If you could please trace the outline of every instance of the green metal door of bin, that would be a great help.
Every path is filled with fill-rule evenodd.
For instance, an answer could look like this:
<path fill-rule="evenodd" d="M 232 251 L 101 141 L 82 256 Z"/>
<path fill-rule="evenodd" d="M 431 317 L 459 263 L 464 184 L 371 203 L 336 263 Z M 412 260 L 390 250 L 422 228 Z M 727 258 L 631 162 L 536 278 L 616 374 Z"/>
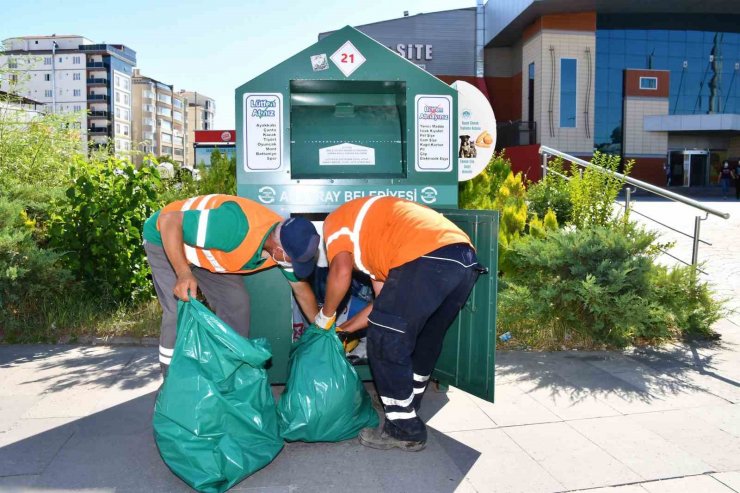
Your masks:
<path fill-rule="evenodd" d="M 494 374 L 496 330 L 497 274 L 497 242 L 499 217 L 497 211 L 447 210 L 441 212 L 466 233 L 474 244 L 479 262 L 489 269 L 489 273 L 481 275 L 468 300 L 446 335 L 442 351 L 432 376 L 442 384 L 451 385 L 484 399 L 493 402 L 494 398 Z"/>
<path fill-rule="evenodd" d="M 498 211 L 445 210 L 441 212 L 465 232 L 471 239 L 476 249 L 479 262 L 488 268 L 490 272 L 480 277 L 468 301 L 446 335 L 443 349 L 433 376 L 442 384 L 454 386 L 487 400 L 494 401 L 494 362 L 497 284 L 497 251 Z M 266 337 L 270 343 L 273 356 L 268 372 L 270 383 L 277 384 L 286 382 L 288 361 L 292 334 L 291 290 L 283 275 L 275 268 L 245 277 L 245 283 L 250 296 L 251 314 L 250 338 Z M 365 381 L 372 377 L 367 366 L 357 366 L 358 372 Z"/>

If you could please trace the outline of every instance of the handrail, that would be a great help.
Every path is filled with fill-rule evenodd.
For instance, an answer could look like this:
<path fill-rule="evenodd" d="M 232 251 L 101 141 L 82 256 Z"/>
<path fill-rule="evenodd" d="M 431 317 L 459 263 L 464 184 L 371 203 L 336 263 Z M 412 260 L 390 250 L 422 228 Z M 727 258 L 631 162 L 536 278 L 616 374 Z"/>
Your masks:
<path fill-rule="evenodd" d="M 596 168 L 600 171 L 610 174 L 632 185 L 669 199 L 691 206 L 724 219 L 729 219 L 730 214 L 707 206 L 697 201 L 676 193 L 630 177 L 619 173 L 604 169 L 589 162 L 571 155 L 562 152 L 547 146 L 541 145 L 538 152 L 543 155 L 557 156 L 577 164 L 586 168 Z"/>

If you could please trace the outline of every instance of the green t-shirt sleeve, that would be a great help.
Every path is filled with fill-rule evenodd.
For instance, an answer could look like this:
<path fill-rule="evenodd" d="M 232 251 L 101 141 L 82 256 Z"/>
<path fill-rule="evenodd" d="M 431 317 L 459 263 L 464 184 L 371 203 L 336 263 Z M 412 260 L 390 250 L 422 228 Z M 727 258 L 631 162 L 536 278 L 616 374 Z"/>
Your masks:
<path fill-rule="evenodd" d="M 285 277 L 289 282 L 298 282 L 299 280 L 295 275 L 292 268 L 290 269 L 279 266 L 278 267 L 280 271 Z"/>
<path fill-rule="evenodd" d="M 248 221 L 244 213 L 236 202 L 226 202 L 217 208 L 208 210 L 192 210 L 183 212 L 183 239 L 186 244 L 202 248 L 219 250 L 229 252 L 234 250 L 244 241 L 249 229 Z"/>

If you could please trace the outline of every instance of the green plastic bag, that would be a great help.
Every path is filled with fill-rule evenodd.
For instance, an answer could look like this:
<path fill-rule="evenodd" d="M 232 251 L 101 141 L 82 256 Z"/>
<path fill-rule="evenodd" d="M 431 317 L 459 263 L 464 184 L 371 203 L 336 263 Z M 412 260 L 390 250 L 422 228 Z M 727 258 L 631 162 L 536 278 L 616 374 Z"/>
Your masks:
<path fill-rule="evenodd" d="M 324 330 L 312 324 L 290 350 L 288 381 L 278 404 L 278 411 L 281 436 L 288 441 L 316 442 L 321 441 L 336 442 L 356 437 L 363 427 L 378 427 L 378 416 L 372 406 L 371 399 L 353 366 L 346 359 L 342 344 L 334 330 Z"/>
<path fill-rule="evenodd" d="M 156 400 L 153 419 L 154 436 L 161 456 L 171 471 L 193 488 L 201 492 L 222 492 L 271 462 L 284 446 L 283 440 L 279 437 L 275 402 L 268 384 L 264 366 L 271 356 L 267 340 L 249 340 L 242 337 L 195 299 L 187 303 L 180 302 L 178 310 L 178 330 L 176 343 L 168 374 Z"/>

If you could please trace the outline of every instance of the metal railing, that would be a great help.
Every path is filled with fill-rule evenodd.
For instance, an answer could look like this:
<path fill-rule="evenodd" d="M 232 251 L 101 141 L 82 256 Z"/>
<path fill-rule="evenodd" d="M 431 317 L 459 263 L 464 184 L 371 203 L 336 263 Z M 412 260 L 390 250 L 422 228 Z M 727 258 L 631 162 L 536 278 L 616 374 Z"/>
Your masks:
<path fill-rule="evenodd" d="M 539 151 L 542 157 L 542 179 L 546 178 L 548 171 L 548 163 L 549 157 L 559 157 L 582 168 L 590 168 L 613 176 L 623 181 L 627 184 L 673 201 L 681 203 L 699 210 L 705 213 L 704 218 L 700 215 L 695 216 L 694 227 L 694 234 L 692 235 L 673 228 L 650 217 L 630 209 L 631 195 L 635 190 L 625 186 L 625 211 L 629 210 L 664 227 L 693 239 L 691 265 L 663 250 L 665 254 L 687 265 L 697 266 L 699 243 L 710 244 L 700 239 L 701 221 L 706 220 L 710 214 L 725 219 L 729 218 L 730 214 L 706 205 L 698 201 L 631 177 L 602 168 L 587 161 L 546 146 L 540 146 Z M 558 173 L 562 178 L 569 179 L 568 177 Z"/>

